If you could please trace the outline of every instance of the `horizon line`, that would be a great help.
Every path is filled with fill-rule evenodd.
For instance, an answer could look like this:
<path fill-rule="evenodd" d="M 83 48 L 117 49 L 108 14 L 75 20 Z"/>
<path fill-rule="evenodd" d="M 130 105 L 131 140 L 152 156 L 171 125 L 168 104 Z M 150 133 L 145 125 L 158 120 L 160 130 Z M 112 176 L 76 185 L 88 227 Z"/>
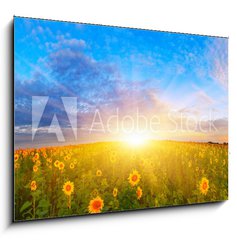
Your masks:
<path fill-rule="evenodd" d="M 74 147 L 81 145 L 85 145 L 101 143 L 118 143 L 127 142 L 123 140 L 115 140 L 113 141 L 98 141 L 90 142 L 78 143 L 63 145 L 53 145 L 49 146 L 45 145 L 40 147 L 30 147 L 24 148 L 18 147 L 20 148 L 14 146 L 14 151 L 19 150 L 28 150 L 34 148 L 32 149 L 50 148 L 59 147 L 63 147 L 76 146 Z M 225 141 L 223 142 L 203 141 L 185 141 L 179 140 L 165 139 L 161 140 L 157 139 L 148 139 L 145 141 L 152 142 L 150 141 L 157 142 L 171 142 L 188 143 L 206 144 L 229 145 L 228 144 L 228 140 L 226 143 Z"/>

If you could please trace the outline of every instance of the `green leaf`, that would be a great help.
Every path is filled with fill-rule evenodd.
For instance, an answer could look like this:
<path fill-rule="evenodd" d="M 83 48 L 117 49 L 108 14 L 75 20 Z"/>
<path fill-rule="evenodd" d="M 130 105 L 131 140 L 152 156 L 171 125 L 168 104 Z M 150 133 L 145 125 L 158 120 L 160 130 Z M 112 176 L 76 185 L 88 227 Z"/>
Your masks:
<path fill-rule="evenodd" d="M 43 199 L 39 201 L 38 208 L 48 208 L 50 205 L 49 201 L 44 199 Z"/>
<path fill-rule="evenodd" d="M 20 210 L 20 214 L 21 213 L 32 205 L 32 203 L 28 201 L 26 201 L 22 206 Z"/>
<path fill-rule="evenodd" d="M 22 216 L 24 218 L 26 217 L 27 219 L 30 219 L 33 218 L 32 210 L 34 209 L 31 208 L 22 214 Z M 28 215 L 28 216 L 27 215 Z M 26 216 L 27 216 L 27 217 Z"/>
<path fill-rule="evenodd" d="M 48 210 L 45 210 L 43 211 L 39 209 L 36 211 L 36 215 L 41 218 L 42 217 L 44 217 L 47 213 L 48 215 Z"/>

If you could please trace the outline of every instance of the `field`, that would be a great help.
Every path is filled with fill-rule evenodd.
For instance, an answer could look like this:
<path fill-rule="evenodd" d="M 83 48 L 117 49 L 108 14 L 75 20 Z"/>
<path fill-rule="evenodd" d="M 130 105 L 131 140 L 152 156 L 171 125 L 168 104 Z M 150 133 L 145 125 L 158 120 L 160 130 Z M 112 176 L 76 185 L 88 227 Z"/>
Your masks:
<path fill-rule="evenodd" d="M 120 211 L 199 203 L 224 200 L 228 199 L 228 145 L 200 143 L 165 141 L 150 141 L 142 146 L 133 147 L 121 142 L 112 142 L 83 144 L 74 146 L 54 147 L 35 149 L 23 149 L 15 150 L 14 159 L 14 167 L 15 221 L 89 214 L 104 212 Z"/>

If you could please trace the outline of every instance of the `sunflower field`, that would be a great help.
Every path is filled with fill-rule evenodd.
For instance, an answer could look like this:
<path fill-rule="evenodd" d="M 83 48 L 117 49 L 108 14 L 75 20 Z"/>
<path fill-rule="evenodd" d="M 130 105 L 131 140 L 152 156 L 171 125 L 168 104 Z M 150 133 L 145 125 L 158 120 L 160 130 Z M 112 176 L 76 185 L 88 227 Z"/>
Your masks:
<path fill-rule="evenodd" d="M 227 200 L 228 196 L 228 145 L 220 144 L 197 143 L 168 141 L 149 141 L 144 146 L 132 147 L 122 142 L 110 142 L 39 148 L 40 149 L 19 149 L 14 152 L 14 189 L 15 221 L 49 218 L 110 212 L 180 205 Z"/>

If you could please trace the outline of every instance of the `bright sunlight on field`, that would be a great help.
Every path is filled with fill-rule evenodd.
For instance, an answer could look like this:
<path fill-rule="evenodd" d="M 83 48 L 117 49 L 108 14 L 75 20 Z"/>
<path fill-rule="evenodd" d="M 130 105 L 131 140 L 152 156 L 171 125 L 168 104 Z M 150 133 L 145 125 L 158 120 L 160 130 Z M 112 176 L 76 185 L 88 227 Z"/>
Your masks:
<path fill-rule="evenodd" d="M 130 146 L 138 147 L 144 145 L 145 145 L 145 143 L 149 140 L 146 138 L 147 137 L 141 134 L 129 134 L 129 135 L 124 137 L 124 141 L 128 143 L 126 144 L 132 145 Z"/>
<path fill-rule="evenodd" d="M 228 146 L 220 144 L 194 143 L 167 141 L 148 141 L 141 147 L 134 148 L 123 142 L 112 142 L 83 144 L 75 146 L 51 147 L 36 149 L 23 149 L 15 151 L 15 220 L 36 219 L 88 214 L 89 213 L 96 213 L 138 209 L 197 203 L 213 201 L 226 200 L 228 196 L 228 182 L 227 177 L 228 167 Z M 131 143 L 136 145 L 136 138 Z"/>

